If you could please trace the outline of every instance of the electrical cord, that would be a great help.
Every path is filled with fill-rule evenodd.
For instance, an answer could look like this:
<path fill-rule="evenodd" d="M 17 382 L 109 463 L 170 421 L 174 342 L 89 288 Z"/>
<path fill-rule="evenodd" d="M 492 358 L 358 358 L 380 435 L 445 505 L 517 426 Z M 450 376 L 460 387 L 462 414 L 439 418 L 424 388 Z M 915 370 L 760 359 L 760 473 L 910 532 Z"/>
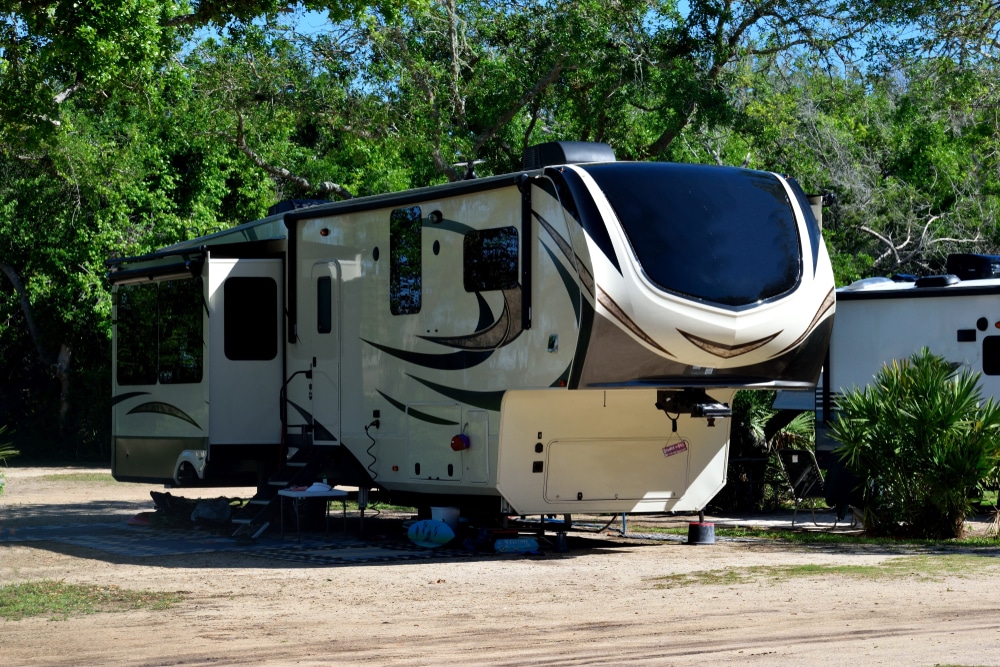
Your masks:
<path fill-rule="evenodd" d="M 372 477 L 373 481 L 377 480 L 378 473 L 371 467 L 377 463 L 377 458 L 372 453 L 373 447 L 377 444 L 375 438 L 373 438 L 369 432 L 369 429 L 374 426 L 377 430 L 380 426 L 380 420 L 376 419 L 364 427 L 366 436 L 371 440 L 371 443 L 366 450 L 366 454 L 372 459 L 367 468 Z"/>

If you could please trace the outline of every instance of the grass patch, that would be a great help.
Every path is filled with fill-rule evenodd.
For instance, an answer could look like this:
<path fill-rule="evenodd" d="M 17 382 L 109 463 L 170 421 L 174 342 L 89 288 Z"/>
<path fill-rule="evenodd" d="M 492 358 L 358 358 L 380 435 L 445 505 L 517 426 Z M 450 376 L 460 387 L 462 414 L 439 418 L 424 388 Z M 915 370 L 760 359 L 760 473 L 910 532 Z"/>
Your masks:
<path fill-rule="evenodd" d="M 59 473 L 43 475 L 35 479 L 56 482 L 75 482 L 98 483 L 119 483 L 114 479 L 110 473 L 99 472 L 72 472 L 70 473 Z"/>
<path fill-rule="evenodd" d="M 415 514 L 419 511 L 415 507 L 402 506 L 379 502 L 369 502 L 366 508 L 366 512 L 408 513 Z M 341 511 L 342 507 L 342 502 L 338 499 L 332 499 L 327 502 L 329 502 L 331 514 Z M 353 499 L 347 499 L 345 502 L 347 512 L 357 512 L 359 508 L 357 501 Z"/>
<path fill-rule="evenodd" d="M 142 609 L 166 610 L 181 600 L 180 593 L 169 593 L 129 590 L 114 586 L 79 585 L 49 580 L 33 582 L 0 586 L 0 618 L 15 620 L 36 616 L 47 616 L 52 620 L 62 620 L 74 616 L 103 612 L 115 612 Z"/>
<path fill-rule="evenodd" d="M 765 540 L 785 541 L 798 544 L 910 545 L 944 547 L 955 546 L 1000 546 L 1000 537 L 977 535 L 956 539 L 938 540 L 873 537 L 855 534 L 802 530 L 780 530 L 765 528 L 743 527 L 715 527 L 716 537 L 739 538 L 755 538 Z M 671 527 L 643 526 L 632 528 L 636 532 L 655 534 L 688 535 L 687 527 Z"/>
<path fill-rule="evenodd" d="M 997 569 L 996 564 L 984 560 L 980 557 L 961 554 L 953 555 L 896 557 L 876 565 L 848 565 L 804 564 L 749 567 L 699 571 L 653 578 L 654 588 L 663 589 L 708 585 L 727 586 L 746 584 L 761 584 L 793 578 L 824 578 L 835 577 L 861 579 L 873 581 L 900 579 L 936 580 L 945 576 L 956 576 L 967 577 L 987 569 Z"/>
<path fill-rule="evenodd" d="M 417 514 L 418 510 L 414 507 L 395 505 L 387 503 L 376 502 L 374 503 L 369 503 L 367 510 L 390 512 L 393 513 L 404 513 Z M 357 509 L 357 503 L 353 501 L 348 501 L 348 508 L 350 510 L 353 502 L 354 509 Z"/>

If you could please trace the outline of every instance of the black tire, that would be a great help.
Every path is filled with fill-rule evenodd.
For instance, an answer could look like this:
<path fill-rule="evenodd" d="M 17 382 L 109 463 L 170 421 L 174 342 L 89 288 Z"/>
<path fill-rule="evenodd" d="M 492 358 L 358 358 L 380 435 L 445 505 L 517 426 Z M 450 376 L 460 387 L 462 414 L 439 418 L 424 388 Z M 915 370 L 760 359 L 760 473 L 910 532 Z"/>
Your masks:
<path fill-rule="evenodd" d="M 195 485 L 200 481 L 197 473 L 193 465 L 189 461 L 185 461 L 180 464 L 176 474 L 176 480 L 179 486 L 191 486 Z"/>

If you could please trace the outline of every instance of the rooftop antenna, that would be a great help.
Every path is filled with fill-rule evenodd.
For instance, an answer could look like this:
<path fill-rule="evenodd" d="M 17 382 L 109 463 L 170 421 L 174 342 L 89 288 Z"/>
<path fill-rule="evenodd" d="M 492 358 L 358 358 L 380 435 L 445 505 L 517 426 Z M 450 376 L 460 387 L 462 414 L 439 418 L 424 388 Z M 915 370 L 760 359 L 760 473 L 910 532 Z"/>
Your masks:
<path fill-rule="evenodd" d="M 458 167 L 466 166 L 466 171 L 462 180 L 472 180 L 477 178 L 477 175 L 474 170 L 475 165 L 481 164 L 485 161 L 481 159 L 477 159 L 454 163 L 453 166 Z"/>

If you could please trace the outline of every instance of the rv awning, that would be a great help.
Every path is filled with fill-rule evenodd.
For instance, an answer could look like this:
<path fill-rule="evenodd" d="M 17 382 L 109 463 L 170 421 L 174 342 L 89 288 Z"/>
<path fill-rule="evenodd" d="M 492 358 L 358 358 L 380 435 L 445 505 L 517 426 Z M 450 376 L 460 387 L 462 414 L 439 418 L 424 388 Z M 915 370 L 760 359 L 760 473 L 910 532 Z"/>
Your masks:
<path fill-rule="evenodd" d="M 178 262 L 126 269 L 119 268 L 111 270 L 107 275 L 109 281 L 113 284 L 128 284 L 158 280 L 165 280 L 175 278 L 189 278 L 201 275 L 204 262 L 203 256 Z"/>

